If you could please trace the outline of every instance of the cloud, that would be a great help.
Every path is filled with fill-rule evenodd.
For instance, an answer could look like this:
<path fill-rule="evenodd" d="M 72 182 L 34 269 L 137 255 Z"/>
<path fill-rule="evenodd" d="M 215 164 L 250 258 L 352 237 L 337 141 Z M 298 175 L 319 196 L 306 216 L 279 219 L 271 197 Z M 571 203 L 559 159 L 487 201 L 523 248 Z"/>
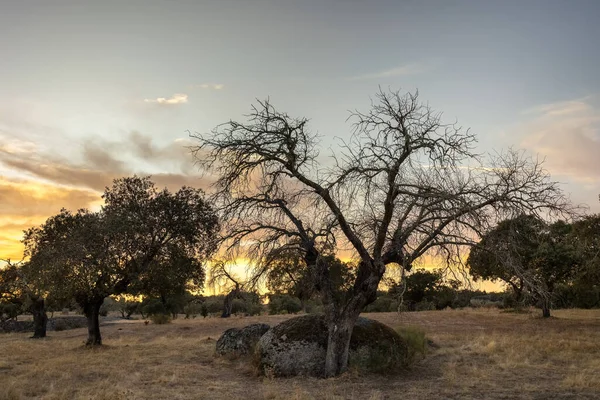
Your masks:
<path fill-rule="evenodd" d="M 224 88 L 225 86 L 224 84 L 218 83 L 202 83 L 204 84 L 193 85 L 192 88 L 209 89 L 216 90 L 220 90 Z"/>
<path fill-rule="evenodd" d="M 100 203 L 101 199 L 99 193 L 91 190 L 63 187 L 51 184 L 40 183 L 32 180 L 14 179 L 0 176 L 0 259 L 21 259 L 23 252 L 23 247 L 20 242 L 23 236 L 24 230 L 44 222 L 48 216 L 58 213 L 62 207 L 69 209 L 91 208 Z"/>
<path fill-rule="evenodd" d="M 401 76 L 417 74 L 424 72 L 426 69 L 423 65 L 417 64 L 405 64 L 407 65 L 400 66 L 385 70 L 361 75 L 354 76 L 349 78 L 349 80 L 365 80 L 385 78 Z"/>
<path fill-rule="evenodd" d="M 59 212 L 62 207 L 73 210 L 80 208 L 97 209 L 102 203 L 101 194 L 106 186 L 110 186 L 113 179 L 134 174 L 150 175 L 159 188 L 166 187 L 173 191 L 185 186 L 207 188 L 208 180 L 200 175 L 187 146 L 194 144 L 187 138 L 181 138 L 165 143 L 157 143 L 152 137 L 134 130 L 117 141 L 109 141 L 100 137 L 85 139 L 82 144 L 81 160 L 70 159 L 17 140 L 12 141 L 0 136 L 0 164 L 18 175 L 28 177 L 20 179 L 0 176 L 0 258 L 20 259 L 22 252 L 21 238 L 23 230 L 42 223 L 50 216 Z"/>
<path fill-rule="evenodd" d="M 181 93 L 177 93 L 168 98 L 161 97 L 154 99 L 144 99 L 144 102 L 149 103 L 153 103 L 163 105 L 173 105 L 184 104 L 188 102 L 188 95 Z"/>
<path fill-rule="evenodd" d="M 546 158 L 545 166 L 551 173 L 569 177 L 578 182 L 600 182 L 600 108 L 590 96 L 585 98 L 543 105 L 526 111 L 525 114 L 531 117 L 520 130 L 523 135 L 522 146 L 540 154 Z"/>
<path fill-rule="evenodd" d="M 156 182 L 161 186 L 176 189 L 184 185 L 206 188 L 208 184 L 206 180 L 202 179 L 187 146 L 192 145 L 191 140 L 181 138 L 165 144 L 158 144 L 149 136 L 133 130 L 118 141 L 108 141 L 100 137 L 90 138 L 83 141 L 82 160 L 67 159 L 56 154 L 37 151 L 15 153 L 0 146 L 0 163 L 15 172 L 56 184 L 89 189 L 100 192 L 116 178 L 133 174 L 144 175 L 151 174 Z M 162 172 L 153 173 L 157 169 Z"/>

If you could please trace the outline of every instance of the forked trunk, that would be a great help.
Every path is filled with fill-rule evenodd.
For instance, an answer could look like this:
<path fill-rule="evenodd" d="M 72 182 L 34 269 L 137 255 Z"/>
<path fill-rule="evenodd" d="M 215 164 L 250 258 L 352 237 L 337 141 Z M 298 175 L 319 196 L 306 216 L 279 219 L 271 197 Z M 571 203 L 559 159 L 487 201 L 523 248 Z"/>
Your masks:
<path fill-rule="evenodd" d="M 88 338 L 86 342 L 86 346 L 90 346 L 101 345 L 102 343 L 99 325 L 99 315 L 100 309 L 103 303 L 104 299 L 103 298 L 85 304 L 84 308 L 84 312 L 86 316 L 87 320 L 88 330 Z"/>
<path fill-rule="evenodd" d="M 36 298 L 32 299 L 32 303 L 30 309 L 33 317 L 34 329 L 34 333 L 32 338 L 42 338 L 46 337 L 46 333 L 48 317 L 47 316 L 45 306 L 45 302 L 43 298 Z"/>

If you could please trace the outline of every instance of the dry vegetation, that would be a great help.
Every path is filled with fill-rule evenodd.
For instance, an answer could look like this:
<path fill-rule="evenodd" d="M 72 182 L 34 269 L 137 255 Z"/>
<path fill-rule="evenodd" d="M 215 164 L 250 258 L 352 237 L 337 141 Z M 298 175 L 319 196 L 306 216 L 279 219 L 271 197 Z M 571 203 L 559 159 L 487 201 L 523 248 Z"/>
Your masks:
<path fill-rule="evenodd" d="M 85 349 L 86 329 L 50 333 L 50 337 L 43 340 L 29 340 L 26 334 L 0 334 L 0 399 L 42 398 L 47 399 L 79 398 L 88 399 L 313 399 L 408 399 L 521 398 L 543 399 L 554 398 L 600 398 L 600 310 L 574 310 L 556 311 L 556 317 L 544 321 L 535 314 L 514 314 L 478 309 L 479 310 L 437 311 L 400 314 L 391 313 L 367 315 L 391 326 L 416 326 L 422 328 L 435 345 L 412 369 L 395 376 L 361 376 L 351 371 L 339 377 L 325 380 L 303 378 L 277 379 L 257 376 L 247 361 L 213 357 L 215 341 L 224 329 L 260 321 L 274 324 L 289 317 L 284 316 L 236 317 L 226 320 L 215 318 L 189 320 L 179 319 L 168 325 L 146 325 L 141 321 L 121 321 L 104 325 L 103 332 L 106 345 L 98 349 Z"/>

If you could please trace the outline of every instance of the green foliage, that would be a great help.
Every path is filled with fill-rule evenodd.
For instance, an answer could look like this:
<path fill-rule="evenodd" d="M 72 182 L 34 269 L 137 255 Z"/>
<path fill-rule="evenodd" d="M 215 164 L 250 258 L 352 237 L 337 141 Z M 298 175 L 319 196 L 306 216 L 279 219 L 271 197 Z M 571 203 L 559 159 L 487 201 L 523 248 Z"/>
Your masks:
<path fill-rule="evenodd" d="M 425 357 L 427 349 L 428 342 L 425 333 L 421 328 L 412 326 L 404 326 L 396 329 L 396 331 L 403 340 L 407 343 L 408 347 L 408 359 L 409 363 L 413 362 L 417 356 Z"/>
<path fill-rule="evenodd" d="M 170 316 L 166 314 L 154 314 L 150 316 L 151 321 L 155 324 L 166 324 L 171 323 L 171 319 L 172 320 Z"/>
<path fill-rule="evenodd" d="M 130 319 L 133 314 L 139 312 L 140 307 L 142 302 L 128 300 L 124 297 L 119 297 L 115 302 L 115 307 L 114 305 L 115 310 L 121 313 L 122 318 L 126 319 Z"/>
<path fill-rule="evenodd" d="M 192 318 L 196 318 L 197 314 L 201 314 L 202 310 L 203 304 L 202 305 L 196 302 L 191 302 L 187 304 L 186 304 L 183 309 L 185 316 L 186 319 Z"/>
<path fill-rule="evenodd" d="M 364 312 L 387 312 L 396 311 L 398 307 L 398 302 L 395 298 L 385 295 L 381 295 L 372 303 L 365 308 Z"/>
<path fill-rule="evenodd" d="M 16 319 L 22 312 L 22 305 L 17 303 L 9 302 L 0 302 L 0 321 L 4 321 L 10 319 Z"/>
<path fill-rule="evenodd" d="M 289 314 L 294 314 L 300 312 L 302 309 L 302 304 L 299 298 L 287 295 L 269 295 L 269 301 L 268 308 L 271 315 L 284 313 Z"/>
<path fill-rule="evenodd" d="M 207 310 L 208 314 L 219 314 L 223 311 L 223 306 L 224 296 L 211 296 L 206 298 L 205 302 L 203 303 L 205 306 Z"/>
<path fill-rule="evenodd" d="M 208 316 L 209 312 L 208 308 L 205 302 L 204 301 L 201 305 L 200 313 L 205 319 Z"/>
<path fill-rule="evenodd" d="M 167 314 L 169 313 L 166 306 L 160 299 L 147 297 L 141 304 L 140 310 L 142 313 L 142 315 L 152 316 L 162 314 Z"/>
<path fill-rule="evenodd" d="M 103 196 L 105 204 L 99 212 L 84 210 L 73 212 L 64 209 L 40 226 L 27 230 L 24 237 L 25 253 L 30 259 L 26 270 L 35 287 L 58 298 L 74 298 L 87 315 L 92 315 L 95 308 L 108 296 L 126 293 L 145 294 L 163 299 L 166 310 L 174 313 L 184 306 L 175 301 L 189 288 L 200 288 L 204 282 L 203 262 L 216 250 L 216 238 L 219 227 L 215 211 L 205 202 L 202 190 L 185 187 L 173 193 L 166 189 L 159 190 L 149 177 L 133 177 L 114 180 L 112 187 L 106 189 Z M 95 344 L 101 344 L 98 337 Z"/>

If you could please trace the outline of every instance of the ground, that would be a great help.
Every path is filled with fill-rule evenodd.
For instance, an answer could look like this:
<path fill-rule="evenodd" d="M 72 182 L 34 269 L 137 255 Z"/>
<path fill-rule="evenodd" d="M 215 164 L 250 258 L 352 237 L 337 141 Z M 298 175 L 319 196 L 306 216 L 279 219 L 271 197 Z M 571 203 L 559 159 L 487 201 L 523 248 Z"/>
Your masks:
<path fill-rule="evenodd" d="M 364 315 L 393 326 L 416 326 L 422 328 L 435 345 L 424 358 L 409 370 L 393 376 L 360 375 L 352 371 L 336 378 L 324 380 L 308 378 L 275 379 L 257 376 L 250 363 L 242 359 L 233 360 L 214 356 L 216 338 L 226 329 L 261 322 L 273 325 L 290 316 L 233 317 L 229 319 L 214 318 L 186 320 L 181 318 L 168 325 L 145 325 L 143 321 L 111 321 L 101 327 L 105 345 L 98 349 L 83 348 L 87 329 L 51 332 L 45 340 L 29 340 L 27 333 L 0 334 L 0 399 L 71 399 L 374 399 L 565 399 L 600 398 L 600 310 L 558 310 L 553 318 L 544 321 L 536 313 L 526 314 L 504 313 L 494 309 L 467 309 L 410 313 L 376 313 Z"/>

